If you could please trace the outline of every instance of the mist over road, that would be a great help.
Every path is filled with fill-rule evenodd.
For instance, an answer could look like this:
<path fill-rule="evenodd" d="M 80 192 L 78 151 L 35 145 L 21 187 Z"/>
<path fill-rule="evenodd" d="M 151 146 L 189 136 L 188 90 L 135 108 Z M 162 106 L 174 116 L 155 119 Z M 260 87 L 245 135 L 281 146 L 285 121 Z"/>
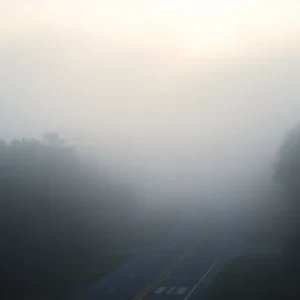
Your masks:
<path fill-rule="evenodd" d="M 197 299 L 226 260 L 253 247 L 243 240 L 240 228 L 245 225 L 251 238 L 265 240 L 275 239 L 290 240 L 287 247 L 291 269 L 300 250 L 299 200 L 300 196 L 300 126 L 296 126 L 300 115 L 300 38 L 300 1 L 192 0 L 98 0 L 26 0 L 0 1 L 0 185 L 1 239 L 0 255 L 4 286 L 11 299 L 50 300 L 62 297 L 82 287 L 80 293 L 71 295 L 71 299 L 106 300 Z M 287 140 L 282 139 L 289 128 L 294 128 Z M 298 286 L 298 275 L 293 279 Z"/>
<path fill-rule="evenodd" d="M 198 299 L 199 294 L 203 293 L 208 283 L 218 271 L 218 270 L 229 254 L 234 253 L 243 247 L 243 243 L 240 243 L 235 224 L 227 218 L 210 221 L 204 218 L 203 212 L 198 211 L 196 212 L 188 212 L 179 225 L 159 243 L 155 243 L 145 249 L 143 249 L 131 260 L 101 281 L 93 284 L 89 287 L 78 294 L 69 298 L 71 300 L 92 300 L 96 299 L 127 300 L 158 299 Z"/>

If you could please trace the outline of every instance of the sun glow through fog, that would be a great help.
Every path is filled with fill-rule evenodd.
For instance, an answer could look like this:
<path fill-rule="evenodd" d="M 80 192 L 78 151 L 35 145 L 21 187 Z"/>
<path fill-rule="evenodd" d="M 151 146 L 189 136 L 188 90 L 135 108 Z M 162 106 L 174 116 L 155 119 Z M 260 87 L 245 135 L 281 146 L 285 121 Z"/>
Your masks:
<path fill-rule="evenodd" d="M 8 136 L 20 135 L 22 131 L 39 132 L 53 130 L 90 135 L 105 141 L 100 145 L 114 143 L 128 148 L 133 157 L 141 156 L 139 169 L 153 179 L 154 183 L 166 178 L 178 178 L 169 171 L 180 162 L 186 166 L 186 174 L 193 174 L 193 184 L 198 185 L 198 177 L 209 172 L 220 175 L 222 183 L 232 179 L 236 182 L 244 170 L 243 165 L 235 163 L 240 152 L 240 163 L 252 150 L 253 145 L 267 143 L 264 132 L 276 125 L 281 116 L 283 123 L 299 117 L 298 96 L 291 99 L 290 94 L 298 95 L 298 75 L 291 75 L 289 70 L 297 70 L 300 29 L 300 0 L 88 0 L 2 0 L 0 4 L 0 78 L 3 83 L 0 89 L 3 111 L 1 131 Z M 230 161 L 240 168 L 228 177 L 226 171 L 231 170 Z M 290 111 L 286 113 L 286 93 L 290 96 Z M 217 161 L 218 155 L 227 165 L 227 169 Z M 276 99 L 278 110 L 269 110 Z M 283 68 L 281 60 L 289 67 Z M 158 173 L 162 176 L 155 180 Z"/>
<path fill-rule="evenodd" d="M 36 1 L 32 0 L 25 3 L 18 1 L 10 1 L 6 3 L 0 13 L 0 34 L 4 36 L 12 32 L 39 31 L 46 27 L 55 30 L 67 30 L 70 34 L 96 38 L 102 35 L 125 44 L 143 43 L 144 40 L 154 40 L 159 44 L 169 40 L 176 47 L 175 51 L 181 50 L 191 54 L 199 52 L 218 52 L 236 50 L 243 44 L 251 44 L 252 39 L 258 38 L 262 39 L 267 38 L 280 39 L 295 35 L 300 27 L 300 23 L 297 19 L 300 6 L 296 0 L 285 1 L 284 7 L 281 1 L 212 0 L 208 1 L 200 0 L 159 0 L 144 1 L 128 0 L 94 1 L 90 0 L 84 1 Z M 291 32 L 291 24 L 295 31 Z"/>

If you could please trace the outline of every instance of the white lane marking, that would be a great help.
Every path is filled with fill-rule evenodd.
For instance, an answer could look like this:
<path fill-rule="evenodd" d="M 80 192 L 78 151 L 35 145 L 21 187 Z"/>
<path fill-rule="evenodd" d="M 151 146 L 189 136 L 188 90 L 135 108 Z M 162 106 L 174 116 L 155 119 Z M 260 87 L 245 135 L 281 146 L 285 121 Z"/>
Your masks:
<path fill-rule="evenodd" d="M 170 294 L 177 289 L 175 288 L 177 287 L 171 287 L 167 292 L 166 294 Z"/>
<path fill-rule="evenodd" d="M 109 293 L 113 291 L 114 289 L 115 288 L 111 288 L 108 292 Z"/>
<path fill-rule="evenodd" d="M 163 286 L 163 287 L 158 288 L 155 293 L 156 294 L 160 294 L 167 288 Z"/>
<path fill-rule="evenodd" d="M 186 292 L 187 288 L 188 287 L 181 287 L 177 290 L 176 294 L 182 295 Z"/>
<path fill-rule="evenodd" d="M 205 278 L 215 266 L 220 259 L 221 257 L 219 256 L 210 267 L 207 271 L 199 280 L 196 284 L 191 290 L 188 294 L 184 299 L 185 300 L 189 299 L 189 298 L 192 294 Z"/>

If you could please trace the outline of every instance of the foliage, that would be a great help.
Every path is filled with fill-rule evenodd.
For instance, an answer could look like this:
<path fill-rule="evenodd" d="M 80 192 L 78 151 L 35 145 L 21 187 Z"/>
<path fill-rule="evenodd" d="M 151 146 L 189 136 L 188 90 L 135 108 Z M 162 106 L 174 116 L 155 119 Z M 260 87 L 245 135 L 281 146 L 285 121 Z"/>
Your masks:
<path fill-rule="evenodd" d="M 2 283 L 11 294 L 14 300 L 19 294 L 24 298 L 28 291 L 38 289 L 43 299 L 53 286 L 59 286 L 77 271 L 83 270 L 87 273 L 96 274 L 95 265 L 100 269 L 99 256 L 101 252 L 106 252 L 115 244 L 122 240 L 117 238 L 123 233 L 115 224 L 121 223 L 118 212 L 122 204 L 123 219 L 125 224 L 126 208 L 134 209 L 129 193 L 119 192 L 120 188 L 116 183 L 110 185 L 100 180 L 96 169 L 84 163 L 77 155 L 75 148 L 66 145 L 65 141 L 54 133 L 46 133 L 42 141 L 34 139 L 15 139 L 9 142 L 0 141 L 0 199 L 1 223 L 0 232 L 2 240 L 0 253 L 1 261 L 1 270 L 5 278 Z M 111 235 L 116 236 L 116 240 L 112 241 Z"/>
<path fill-rule="evenodd" d="M 58 295 L 62 295 L 94 280 L 98 280 L 107 272 L 116 267 L 130 256 L 135 249 L 157 239 L 171 229 L 177 219 L 171 213 L 168 217 L 161 211 L 151 211 L 148 207 L 138 206 L 130 187 L 110 178 L 103 170 L 99 169 L 94 161 L 92 163 L 78 155 L 75 148 L 70 146 L 57 133 L 45 133 L 42 140 L 30 139 L 15 139 L 10 142 L 0 141 L 0 200 L 1 224 L 0 229 L 1 241 L 0 254 L 1 272 L 5 275 L 2 284 L 5 288 L 3 292 L 10 295 L 4 299 L 56 299 Z"/>
<path fill-rule="evenodd" d="M 300 261 L 299 257 L 300 245 L 300 234 L 299 209 L 300 205 L 299 201 L 300 197 L 300 125 L 297 125 L 286 134 L 284 141 L 279 150 L 277 162 L 275 166 L 275 178 L 280 185 L 283 191 L 282 211 L 285 215 L 285 222 L 286 226 L 285 231 L 286 240 L 285 249 L 285 255 L 289 262 L 289 273 L 292 281 L 297 279 L 300 269 Z"/>
<path fill-rule="evenodd" d="M 298 125 L 288 131 L 282 144 L 278 152 L 278 159 L 276 165 L 276 180 L 282 184 L 286 191 L 293 192 L 293 196 L 294 198 L 299 196 L 300 188 L 300 125 Z"/>

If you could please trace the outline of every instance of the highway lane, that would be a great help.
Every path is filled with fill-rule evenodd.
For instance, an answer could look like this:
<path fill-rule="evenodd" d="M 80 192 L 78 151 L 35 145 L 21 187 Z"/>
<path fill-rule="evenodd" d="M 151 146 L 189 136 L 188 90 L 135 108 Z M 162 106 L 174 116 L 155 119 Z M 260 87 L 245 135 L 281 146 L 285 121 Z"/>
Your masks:
<path fill-rule="evenodd" d="M 190 299 L 193 295 L 193 294 L 206 277 L 216 265 L 220 259 L 220 249 L 212 250 L 201 250 L 196 246 L 193 250 L 188 252 L 185 257 L 182 257 L 170 270 L 170 271 L 157 281 L 153 283 L 151 287 L 144 294 L 142 293 L 133 300 L 144 299 Z"/>
<path fill-rule="evenodd" d="M 210 234 L 210 230 L 206 227 L 203 231 L 203 224 L 196 213 L 176 228 L 162 241 L 142 251 L 134 258 L 101 281 L 93 284 L 80 293 L 68 299 L 75 300 L 94 300 L 98 299 L 111 300 L 145 300 L 180 299 L 184 300 L 191 299 L 202 290 L 204 281 L 217 266 L 221 259 L 222 255 L 229 244 L 231 231 L 227 226 L 223 226 L 222 230 L 213 228 L 214 233 Z M 209 232 L 208 237 L 203 237 L 203 232 Z"/>

